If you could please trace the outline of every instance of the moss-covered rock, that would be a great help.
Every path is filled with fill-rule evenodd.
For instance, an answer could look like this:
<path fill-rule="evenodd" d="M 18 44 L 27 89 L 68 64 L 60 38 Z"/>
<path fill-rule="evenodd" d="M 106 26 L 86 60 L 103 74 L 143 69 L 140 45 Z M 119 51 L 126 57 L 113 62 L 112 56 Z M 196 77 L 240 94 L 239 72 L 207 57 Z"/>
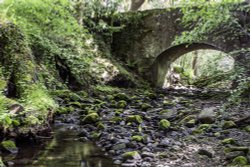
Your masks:
<path fill-rule="evenodd" d="M 232 162 L 232 165 L 238 166 L 242 166 L 247 165 L 248 161 L 246 157 L 242 156 L 237 156 L 239 157 L 234 158 Z"/>
<path fill-rule="evenodd" d="M 119 93 L 115 95 L 115 99 L 121 100 L 130 101 L 129 95 L 128 97 L 125 93 Z"/>
<path fill-rule="evenodd" d="M 242 151 L 247 154 L 250 150 L 250 148 L 242 146 L 238 146 L 240 147 L 228 147 L 224 149 L 224 153 L 227 153 L 237 151 Z"/>
<path fill-rule="evenodd" d="M 166 109 L 161 111 L 158 113 L 162 115 L 163 114 L 165 114 L 171 112 L 171 110 Z"/>
<path fill-rule="evenodd" d="M 142 103 L 140 106 L 140 107 L 142 111 L 146 111 L 151 108 L 153 107 L 149 104 L 147 103 Z"/>
<path fill-rule="evenodd" d="M 189 115 L 187 116 L 180 121 L 180 124 L 184 124 L 191 120 L 195 119 L 196 117 L 196 115 Z"/>
<path fill-rule="evenodd" d="M 92 139 L 96 140 L 100 138 L 101 134 L 101 133 L 96 132 L 92 132 L 90 136 Z"/>
<path fill-rule="evenodd" d="M 164 100 L 163 102 L 163 106 L 167 107 L 171 107 L 175 105 L 175 103 L 167 100 Z"/>
<path fill-rule="evenodd" d="M 139 142 L 142 142 L 144 138 L 142 137 L 144 136 L 135 135 L 137 136 L 133 136 L 132 135 L 131 140 Z"/>
<path fill-rule="evenodd" d="M 234 139 L 232 138 L 228 138 L 221 141 L 221 143 L 225 145 L 226 144 L 235 144 L 236 143 Z"/>
<path fill-rule="evenodd" d="M 133 123 L 131 122 L 135 123 L 140 124 L 144 121 L 143 120 L 140 115 L 131 115 L 127 117 L 126 120 L 128 122 L 130 122 Z"/>
<path fill-rule="evenodd" d="M 105 129 L 105 125 L 103 123 L 99 122 L 97 126 L 97 130 L 98 129 L 100 130 Z"/>
<path fill-rule="evenodd" d="M 193 136 L 194 135 L 199 134 L 201 134 L 205 132 L 211 128 L 211 125 L 209 124 L 201 124 L 199 127 L 192 131 Z"/>
<path fill-rule="evenodd" d="M 249 125 L 244 128 L 245 131 L 250 133 L 250 125 Z"/>
<path fill-rule="evenodd" d="M 234 128 L 238 126 L 232 121 L 224 121 L 222 125 L 222 128 L 225 129 Z"/>
<path fill-rule="evenodd" d="M 164 119 L 162 119 L 158 124 L 159 128 L 163 130 L 170 129 L 168 128 L 172 125 L 171 124 L 168 120 Z"/>
<path fill-rule="evenodd" d="M 140 154 L 136 151 L 130 151 L 132 152 L 127 152 L 123 154 L 122 155 L 123 159 L 125 160 L 130 159 L 134 159 L 138 160 L 142 158 L 141 157 Z"/>
<path fill-rule="evenodd" d="M 6 152 L 15 153 L 19 152 L 18 151 L 18 147 L 17 149 L 15 142 L 11 140 L 5 140 L 7 141 L 2 141 L 0 147 L 1 145 L 1 149 Z"/>
<path fill-rule="evenodd" d="M 156 99 L 157 97 L 158 96 L 154 93 L 147 92 L 146 91 L 145 96 L 150 98 L 151 99 Z"/>
<path fill-rule="evenodd" d="M 99 115 L 96 113 L 93 113 L 89 114 L 86 116 L 81 120 L 81 124 L 89 124 L 98 122 L 100 119 Z"/>
<path fill-rule="evenodd" d="M 122 121 L 122 118 L 117 116 L 116 116 L 112 118 L 111 117 L 111 121 L 114 123 L 117 123 Z"/>
<path fill-rule="evenodd" d="M 196 120 L 194 119 L 193 119 L 189 120 L 189 121 L 185 123 L 185 127 L 186 126 L 190 128 L 195 126 Z"/>
<path fill-rule="evenodd" d="M 0 167 L 5 167 L 5 166 L 2 160 L 2 157 L 0 155 Z"/>
<path fill-rule="evenodd" d="M 119 100 L 121 101 L 117 102 L 117 108 L 126 108 L 127 104 L 128 103 L 124 100 Z"/>

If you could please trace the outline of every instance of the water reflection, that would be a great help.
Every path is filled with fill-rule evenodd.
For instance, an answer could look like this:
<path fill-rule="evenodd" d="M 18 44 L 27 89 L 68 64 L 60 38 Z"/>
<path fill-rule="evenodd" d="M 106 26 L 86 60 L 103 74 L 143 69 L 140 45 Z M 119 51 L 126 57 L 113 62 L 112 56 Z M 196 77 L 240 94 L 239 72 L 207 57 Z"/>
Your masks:
<path fill-rule="evenodd" d="M 77 140 L 75 132 L 69 130 L 64 126 L 57 126 L 55 130 L 55 134 L 53 139 L 47 142 L 44 149 L 31 147 L 34 149 L 27 148 L 28 149 L 24 148 L 22 152 L 16 158 L 15 163 L 15 167 L 56 167 L 119 167 L 114 165 L 111 159 L 105 156 L 101 150 L 91 143 L 83 143 Z M 33 151 L 35 149 L 40 149 L 40 151 Z M 27 159 L 32 159 L 32 161 L 27 161 Z"/>

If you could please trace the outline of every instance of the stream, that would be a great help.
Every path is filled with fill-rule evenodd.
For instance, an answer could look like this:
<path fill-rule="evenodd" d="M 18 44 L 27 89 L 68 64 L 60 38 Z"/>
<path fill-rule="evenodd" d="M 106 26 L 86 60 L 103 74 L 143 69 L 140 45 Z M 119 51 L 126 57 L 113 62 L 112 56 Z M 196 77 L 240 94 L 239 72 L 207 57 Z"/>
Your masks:
<path fill-rule="evenodd" d="M 4 160 L 9 160 L 8 163 L 9 166 L 18 167 L 79 167 L 117 167 L 117 165 L 113 165 L 112 159 L 104 155 L 100 148 L 99 148 L 90 142 L 83 142 L 79 141 L 79 137 L 77 136 L 77 132 L 71 129 L 76 125 L 56 123 L 53 128 L 53 139 L 49 139 L 46 141 L 38 144 L 36 143 L 23 143 L 19 147 L 19 153 L 14 157 L 11 155 L 6 155 Z"/>

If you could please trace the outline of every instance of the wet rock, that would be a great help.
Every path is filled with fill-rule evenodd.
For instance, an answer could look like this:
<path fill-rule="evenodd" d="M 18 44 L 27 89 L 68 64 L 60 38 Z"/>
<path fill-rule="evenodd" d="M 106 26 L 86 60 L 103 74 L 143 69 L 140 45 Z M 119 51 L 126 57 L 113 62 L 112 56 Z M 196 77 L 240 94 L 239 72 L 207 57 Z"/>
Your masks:
<path fill-rule="evenodd" d="M 143 151 L 141 155 L 143 158 L 148 157 L 154 158 L 155 156 L 155 154 L 151 152 L 148 152 L 144 151 L 144 153 Z"/>
<path fill-rule="evenodd" d="M 132 152 L 127 152 L 122 155 L 123 159 L 125 160 L 129 159 L 140 160 L 141 158 L 140 154 L 136 151 L 130 151 Z"/>
<path fill-rule="evenodd" d="M 111 148 L 114 150 L 118 150 L 125 149 L 126 148 L 126 144 L 125 143 L 121 143 L 116 145 L 115 145 Z"/>
<path fill-rule="evenodd" d="M 235 152 L 230 152 L 225 154 L 227 160 L 230 160 L 235 158 L 239 156 L 243 156 L 246 154 L 242 151 L 233 151 Z"/>
<path fill-rule="evenodd" d="M 171 139 L 169 138 L 165 138 L 163 139 L 162 139 L 159 145 L 165 147 L 172 146 L 172 142 L 173 143 Z"/>
<path fill-rule="evenodd" d="M 201 155 L 205 155 L 210 158 L 212 158 L 214 155 L 214 151 L 206 149 L 200 148 L 202 149 L 199 149 L 197 153 Z"/>
<path fill-rule="evenodd" d="M 198 121 L 204 124 L 211 124 L 215 122 L 215 114 L 214 112 L 215 108 L 213 107 L 209 107 L 211 108 L 206 108 L 200 113 L 198 117 Z"/>
<path fill-rule="evenodd" d="M 122 162 L 121 167 L 137 167 L 136 162 L 132 162 L 134 163 L 123 163 Z"/>
<path fill-rule="evenodd" d="M 122 162 L 121 160 L 115 160 L 114 163 L 115 165 L 119 165 L 123 163 Z"/>
<path fill-rule="evenodd" d="M 152 167 L 152 164 L 148 162 L 142 162 L 141 167 Z"/>

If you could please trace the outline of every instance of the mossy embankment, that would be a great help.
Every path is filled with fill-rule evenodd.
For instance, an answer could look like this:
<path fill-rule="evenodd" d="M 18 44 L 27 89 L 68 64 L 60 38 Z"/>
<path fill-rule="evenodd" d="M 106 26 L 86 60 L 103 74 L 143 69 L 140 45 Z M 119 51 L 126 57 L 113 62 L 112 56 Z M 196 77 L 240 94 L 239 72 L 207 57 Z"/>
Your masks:
<path fill-rule="evenodd" d="M 6 1 L 0 5 L 1 12 L 0 17 L 0 72 L 0 123 L 1 135 L 0 140 L 21 137 L 30 137 L 45 136 L 49 135 L 50 128 L 50 124 L 53 120 L 55 113 L 68 112 L 75 110 L 72 106 L 79 104 L 71 104 L 70 102 L 76 102 L 76 98 L 85 99 L 87 95 L 95 94 L 102 89 L 107 89 L 101 85 L 108 84 L 114 86 L 120 85 L 122 82 L 124 87 L 136 87 L 140 85 L 141 80 L 136 77 L 127 70 L 122 64 L 112 57 L 108 40 L 101 36 L 89 31 L 87 27 L 80 25 L 72 13 L 72 9 L 66 7 L 71 5 L 64 1 L 58 1 L 52 2 L 48 0 L 43 2 L 39 1 L 28 0 L 17 3 L 12 3 L 12 1 Z M 62 103 L 67 103 L 67 107 L 61 108 Z M 63 96 L 63 100 L 59 97 Z"/>

